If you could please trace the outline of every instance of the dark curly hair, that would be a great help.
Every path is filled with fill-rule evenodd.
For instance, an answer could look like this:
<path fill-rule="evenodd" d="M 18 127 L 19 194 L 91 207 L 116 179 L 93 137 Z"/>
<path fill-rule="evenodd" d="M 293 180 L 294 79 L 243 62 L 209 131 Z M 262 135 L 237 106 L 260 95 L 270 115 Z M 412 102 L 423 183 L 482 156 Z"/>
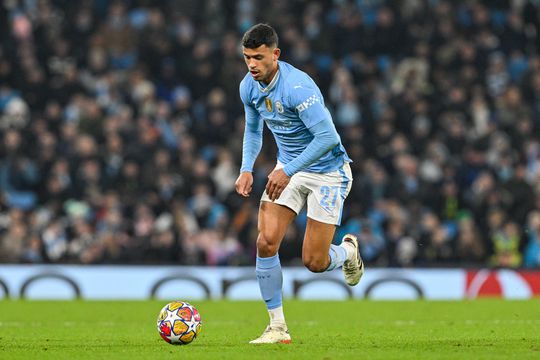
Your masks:
<path fill-rule="evenodd" d="M 253 26 L 244 33 L 242 40 L 242 45 L 246 48 L 252 49 L 257 48 L 262 45 L 265 45 L 269 47 L 278 47 L 278 36 L 275 30 L 271 26 L 267 24 L 260 23 Z"/>

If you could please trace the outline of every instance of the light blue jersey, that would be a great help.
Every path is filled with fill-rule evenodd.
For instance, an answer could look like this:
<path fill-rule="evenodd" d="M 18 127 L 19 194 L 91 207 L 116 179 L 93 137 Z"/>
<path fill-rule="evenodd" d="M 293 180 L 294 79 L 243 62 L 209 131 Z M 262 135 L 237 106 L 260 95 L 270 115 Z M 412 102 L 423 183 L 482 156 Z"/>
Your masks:
<path fill-rule="evenodd" d="M 309 76 L 286 62 L 278 61 L 279 69 L 271 83 L 264 87 L 248 73 L 240 84 L 240 95 L 245 107 L 246 117 L 246 132 L 251 130 L 251 134 L 262 138 L 262 126 L 263 120 L 273 133 L 278 149 L 278 161 L 285 165 L 285 172 L 289 175 L 298 171 L 317 173 L 327 173 L 340 169 L 344 163 L 351 162 L 336 132 L 337 144 L 314 159 L 309 158 L 308 164 L 302 164 L 298 170 L 295 162 L 293 168 L 286 166 L 301 155 L 309 145 L 315 137 L 311 130 L 316 124 L 318 129 L 323 125 L 335 133 L 335 128 L 330 114 L 324 103 L 323 97 L 317 85 Z M 252 171 L 254 161 L 260 150 L 260 141 L 253 146 L 245 138 L 242 167 L 242 171 Z"/>

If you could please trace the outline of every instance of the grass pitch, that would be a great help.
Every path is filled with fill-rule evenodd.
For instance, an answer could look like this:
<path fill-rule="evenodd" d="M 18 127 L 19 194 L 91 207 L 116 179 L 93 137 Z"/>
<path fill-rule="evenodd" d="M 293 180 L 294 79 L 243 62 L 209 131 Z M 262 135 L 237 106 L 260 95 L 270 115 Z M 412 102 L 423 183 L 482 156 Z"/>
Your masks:
<path fill-rule="evenodd" d="M 540 299 L 528 301 L 483 300 L 452 302 L 435 302 L 421 301 L 399 302 L 353 301 L 341 302 L 289 301 L 285 303 L 285 311 L 293 341 L 291 345 L 251 345 L 247 342 L 261 333 L 267 323 L 267 314 L 263 302 L 217 301 L 190 301 L 200 311 L 203 322 L 203 330 L 198 339 L 188 346 L 171 346 L 160 338 L 155 327 L 157 314 L 166 301 L 125 302 L 93 301 L 0 301 L 0 359 L 267 359 L 540 359 Z"/>

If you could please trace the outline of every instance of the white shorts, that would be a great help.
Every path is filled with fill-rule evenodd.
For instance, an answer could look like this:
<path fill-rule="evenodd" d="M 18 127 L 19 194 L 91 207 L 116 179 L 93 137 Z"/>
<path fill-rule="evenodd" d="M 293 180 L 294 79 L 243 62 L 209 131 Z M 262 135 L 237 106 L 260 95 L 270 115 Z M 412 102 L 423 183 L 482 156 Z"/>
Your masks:
<path fill-rule="evenodd" d="M 292 176 L 289 183 L 283 191 L 280 196 L 274 203 L 285 206 L 296 212 L 297 215 L 307 203 L 307 217 L 324 223 L 340 225 L 343 209 L 344 202 L 352 186 L 352 175 L 349 163 L 345 163 L 339 170 L 327 173 L 322 173 L 298 172 Z M 272 202 L 264 190 L 261 201 Z M 276 169 L 284 166 L 278 163 Z"/>

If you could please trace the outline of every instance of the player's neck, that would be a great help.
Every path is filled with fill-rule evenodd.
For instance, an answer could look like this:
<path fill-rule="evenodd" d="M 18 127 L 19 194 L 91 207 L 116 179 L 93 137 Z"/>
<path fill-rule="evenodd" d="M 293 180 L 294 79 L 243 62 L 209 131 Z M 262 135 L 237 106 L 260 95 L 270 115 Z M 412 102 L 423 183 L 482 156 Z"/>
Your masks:
<path fill-rule="evenodd" d="M 273 81 L 277 74 L 279 69 L 279 65 L 277 63 L 276 66 L 266 80 L 259 82 L 265 87 L 267 87 Z"/>

